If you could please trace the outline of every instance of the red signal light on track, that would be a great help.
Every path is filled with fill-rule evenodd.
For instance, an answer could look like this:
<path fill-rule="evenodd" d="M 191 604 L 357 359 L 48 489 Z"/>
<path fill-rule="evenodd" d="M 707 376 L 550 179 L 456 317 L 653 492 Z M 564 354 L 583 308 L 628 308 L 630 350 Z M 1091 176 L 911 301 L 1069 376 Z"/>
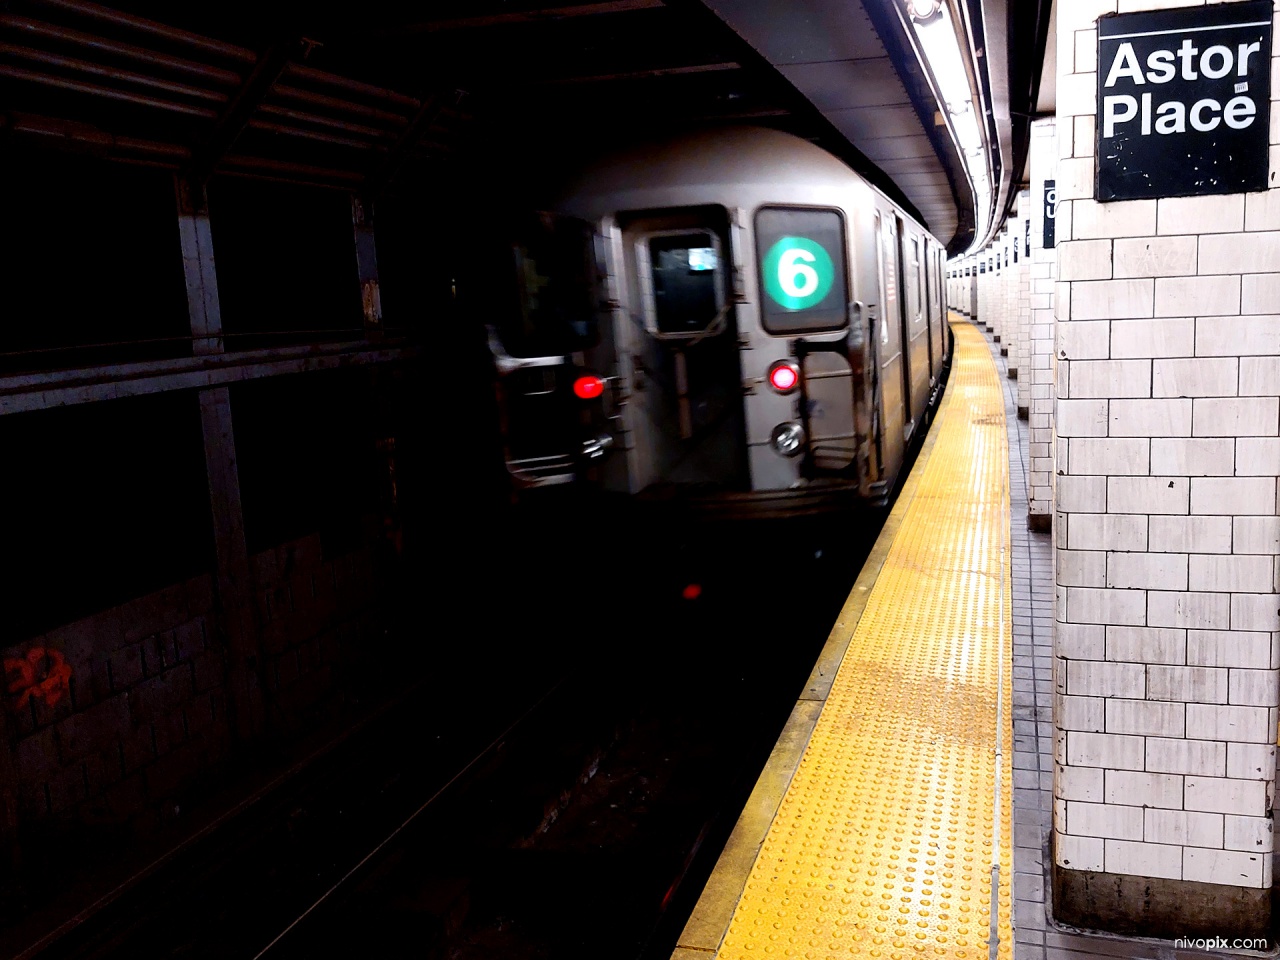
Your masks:
<path fill-rule="evenodd" d="M 592 375 L 588 375 L 577 378 L 573 385 L 573 390 L 578 399 L 589 400 L 599 398 L 604 393 L 605 382 L 602 378 Z"/>
<path fill-rule="evenodd" d="M 773 389 L 781 394 L 786 394 L 795 390 L 800 383 L 800 371 L 798 365 L 788 360 L 775 362 L 770 368 L 768 376 L 769 382 Z"/>
<path fill-rule="evenodd" d="M 681 592 L 682 596 L 685 600 L 696 600 L 702 595 L 702 588 L 700 584 L 696 583 L 690 583 L 685 586 Z"/>

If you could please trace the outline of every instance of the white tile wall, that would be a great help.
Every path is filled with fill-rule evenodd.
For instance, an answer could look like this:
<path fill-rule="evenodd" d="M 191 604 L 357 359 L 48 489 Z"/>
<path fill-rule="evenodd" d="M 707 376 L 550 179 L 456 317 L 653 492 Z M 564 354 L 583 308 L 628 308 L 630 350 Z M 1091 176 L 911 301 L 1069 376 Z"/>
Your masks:
<path fill-rule="evenodd" d="M 1171 237 L 1146 237 L 1114 240 L 1115 271 L 1113 275 L 1118 278 L 1131 277 L 1166 277 L 1196 274 L 1198 242 L 1197 236 L 1175 236 Z"/>
<path fill-rule="evenodd" d="M 1194 356 L 1195 322 L 1192 318 L 1130 319 L 1110 323 L 1111 343 L 1111 357 L 1116 359 L 1146 357 L 1156 358 L 1189 357 Z"/>
<path fill-rule="evenodd" d="M 1273 849 L 1272 821 L 1270 818 L 1227 815 L 1224 819 L 1224 848 L 1256 853 L 1271 853 Z"/>
<path fill-rule="evenodd" d="M 1233 537 L 1231 519 L 1226 517 L 1188 516 L 1151 516 L 1148 522 L 1149 535 L 1147 549 L 1153 552 L 1190 553 L 1193 549 L 1205 553 L 1231 553 Z"/>
<path fill-rule="evenodd" d="M 1232 743 L 1227 745 L 1227 762 L 1226 775 L 1237 779 L 1266 779 L 1268 770 L 1274 770 L 1276 762 L 1276 746 Z"/>
<path fill-rule="evenodd" d="M 1187 847 L 1184 852 L 1183 879 L 1213 883 L 1255 887 L 1263 887 L 1264 861 L 1263 855 L 1220 850 L 1209 850 Z"/>
<path fill-rule="evenodd" d="M 1212 848 L 1222 847 L 1224 832 L 1223 815 L 1152 809 L 1144 810 L 1144 839 L 1149 842 L 1178 844 L 1189 843 L 1197 847 Z"/>
<path fill-rule="evenodd" d="M 1272 643 L 1270 635 L 1264 632 L 1197 630 L 1187 631 L 1187 663 L 1225 667 L 1239 667 L 1257 669 L 1268 669 L 1272 667 Z"/>
<path fill-rule="evenodd" d="M 1044 248 L 1044 183 L 1056 178 L 1057 154 L 1057 124 L 1053 118 L 1032 123 L 1030 150 L 1030 180 L 1031 253 L 1029 267 L 1029 336 L 1025 367 L 1019 371 L 1019 384 L 1027 381 L 1029 389 L 1029 514 L 1036 519 L 1052 517 L 1054 512 L 1056 474 L 1054 453 L 1056 437 L 1054 402 L 1056 369 L 1054 299 L 1058 268 L 1056 248 Z M 1106 420 L 1106 410 L 1096 405 L 1091 412 L 1082 411 L 1080 417 Z M 1070 435 L 1087 436 L 1096 434 L 1081 430 Z M 1061 231 L 1063 224 L 1060 217 L 1056 219 L 1056 232 Z"/>
<path fill-rule="evenodd" d="M 1201 776 L 1223 776 L 1226 771 L 1226 744 L 1185 739 L 1185 730 L 1179 729 L 1168 738 L 1159 734 L 1147 738 L 1146 771 Z M 1167 703 L 1163 704 L 1146 704 L 1151 707 L 1158 706 L 1177 713 L 1179 719 L 1185 719 L 1185 709 L 1179 704 Z"/>
<path fill-rule="evenodd" d="M 1154 359 L 1152 363 L 1152 397 L 1222 397 L 1235 395 L 1241 361 L 1235 357 L 1215 359 L 1200 358 L 1193 359 Z"/>
<path fill-rule="evenodd" d="M 1101 802 L 1103 795 L 1103 773 L 1101 769 L 1081 766 L 1071 767 L 1056 765 L 1055 778 L 1058 785 L 1057 796 L 1067 801 Z"/>
<path fill-rule="evenodd" d="M 1280 517 L 1238 517 L 1233 519 L 1233 551 L 1239 553 L 1259 553 L 1275 555 L 1280 552 Z"/>
<path fill-rule="evenodd" d="M 1106 659 L 1150 664 L 1154 663 L 1183 664 L 1186 660 L 1187 637 L 1185 630 L 1165 628 L 1130 627 L 1113 625 L 1105 627 Z"/>
<path fill-rule="evenodd" d="M 1184 277 L 1155 278 L 1155 317 L 1169 317 L 1227 314 L 1238 314 L 1240 305 L 1241 278 L 1237 276 L 1198 276 Z"/>
<path fill-rule="evenodd" d="M 1033 419 L 1030 459 L 1046 488 L 1032 491 L 1032 509 L 1054 514 L 1059 597 L 1055 614 L 1057 765 L 1054 778 L 1057 863 L 1063 867 L 1255 887 L 1271 884 L 1269 797 L 1275 789 L 1277 721 L 1280 716 L 1280 526 L 1277 498 L 1280 469 L 1280 186 L 1258 194 L 1097 203 L 1093 198 L 1096 17 L 1109 13 L 1201 4 L 1206 0 L 1076 0 L 1058 6 L 1058 118 L 1032 128 L 1032 197 L 1058 164 L 1057 252 L 1033 250 L 1031 268 L 1031 409 L 1049 428 L 1038 436 Z M 1273 60 L 1273 97 L 1280 97 L 1280 55 Z M 1280 150 L 1272 148 L 1273 181 L 1280 177 Z"/>
<path fill-rule="evenodd" d="M 1016 398 L 1019 415 L 1029 415 L 1031 399 L 1032 311 L 1031 251 L 1029 247 L 1032 190 L 1026 189 L 1020 192 L 1018 202 L 1018 214 L 1015 227 L 1019 246 L 1019 260 L 1016 278 L 1017 328 L 1016 335 L 1011 338 L 1009 368 L 1017 374 Z"/>
<path fill-rule="evenodd" d="M 1067 801 L 1067 828 L 1071 833 L 1083 836 L 1137 840 L 1143 840 L 1143 808 L 1116 804 L 1103 804 L 1074 801 Z"/>

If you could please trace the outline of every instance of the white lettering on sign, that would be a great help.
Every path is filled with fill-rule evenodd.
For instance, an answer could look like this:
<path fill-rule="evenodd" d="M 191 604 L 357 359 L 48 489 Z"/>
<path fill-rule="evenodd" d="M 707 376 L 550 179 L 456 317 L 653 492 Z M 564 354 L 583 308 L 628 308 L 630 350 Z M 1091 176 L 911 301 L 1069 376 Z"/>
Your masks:
<path fill-rule="evenodd" d="M 1126 78 L 1138 86 L 1145 83 L 1166 83 L 1180 73 L 1172 66 L 1175 55 L 1181 62 L 1181 78 L 1185 80 L 1198 80 L 1201 74 L 1210 79 L 1219 79 L 1232 72 L 1233 66 L 1240 77 L 1247 76 L 1249 59 L 1262 45 L 1258 42 L 1238 44 L 1235 54 L 1228 46 L 1215 45 L 1202 52 L 1187 38 L 1177 50 L 1162 49 L 1149 54 L 1147 60 L 1148 71 L 1144 74 L 1140 66 L 1132 42 L 1125 42 L 1121 44 L 1112 62 L 1104 86 L 1111 89 L 1118 80 Z M 1198 74 L 1195 64 L 1199 66 Z"/>
<path fill-rule="evenodd" d="M 778 273 L 778 282 L 787 295 L 797 298 L 805 298 L 817 290 L 819 279 L 817 272 L 807 264 L 816 262 L 816 256 L 802 249 L 793 248 L 786 251 L 779 260 Z M 799 259 L 807 262 L 805 264 L 797 263 Z"/>
<path fill-rule="evenodd" d="M 1167 101 L 1156 107 L 1154 129 L 1157 134 L 1186 133 L 1188 114 L 1193 129 L 1203 132 L 1213 131 L 1222 121 L 1233 129 L 1244 130 L 1252 124 L 1257 114 L 1257 107 L 1253 100 L 1245 96 L 1237 96 L 1223 105 L 1218 100 L 1207 98 L 1196 101 L 1189 109 L 1181 101 Z M 1131 95 L 1104 96 L 1103 111 L 1103 136 L 1108 138 L 1116 135 L 1118 126 L 1134 119 L 1139 114 L 1139 100 Z M 1145 136 L 1152 132 L 1152 94 L 1144 93 L 1141 98 L 1141 134 Z"/>
<path fill-rule="evenodd" d="M 1242 78 L 1248 75 L 1250 59 L 1262 49 L 1259 42 L 1244 42 L 1231 46 L 1215 44 L 1201 50 L 1191 38 L 1184 38 L 1177 48 L 1160 48 L 1148 54 L 1144 73 L 1132 41 L 1120 42 L 1108 70 L 1103 89 L 1112 88 L 1123 79 L 1136 86 L 1167 83 L 1177 77 L 1187 81 L 1220 79 L 1234 72 Z M 1225 104 L 1213 98 L 1199 99 L 1190 105 L 1178 100 L 1167 100 L 1154 107 L 1151 94 L 1143 92 L 1141 99 L 1129 94 L 1104 95 L 1102 106 L 1104 139 L 1126 132 L 1123 126 L 1138 118 L 1141 135 L 1186 133 L 1188 118 L 1192 129 L 1208 133 L 1224 122 L 1232 129 L 1242 130 L 1252 125 L 1257 115 L 1257 105 L 1247 96 L 1237 96 Z M 1237 85 L 1236 93 L 1244 93 L 1248 88 Z"/>
<path fill-rule="evenodd" d="M 1120 44 L 1111 62 L 1103 89 L 1113 88 L 1122 79 L 1135 85 L 1162 84 L 1179 77 L 1184 80 L 1220 79 L 1234 72 L 1239 77 L 1248 76 L 1250 58 L 1261 50 L 1260 42 L 1238 43 L 1234 48 L 1221 44 L 1212 45 L 1202 51 L 1191 38 L 1185 38 L 1177 49 L 1162 48 L 1148 54 L 1144 73 L 1132 41 Z M 1213 131 L 1224 121 L 1231 129 L 1244 130 L 1253 123 L 1257 114 L 1257 105 L 1248 97 L 1238 96 L 1224 104 L 1213 98 L 1200 99 L 1190 105 L 1178 100 L 1164 101 L 1155 107 L 1154 133 L 1165 135 L 1186 132 L 1188 118 L 1192 129 L 1202 132 Z M 1141 136 L 1148 136 L 1153 132 L 1152 94 L 1142 93 L 1141 101 L 1128 93 L 1103 96 L 1103 137 L 1110 138 L 1123 131 L 1121 126 L 1139 118 Z M 1245 93 L 1248 85 L 1238 85 L 1235 93 Z M 1181 66 L 1175 67 L 1175 58 Z"/>

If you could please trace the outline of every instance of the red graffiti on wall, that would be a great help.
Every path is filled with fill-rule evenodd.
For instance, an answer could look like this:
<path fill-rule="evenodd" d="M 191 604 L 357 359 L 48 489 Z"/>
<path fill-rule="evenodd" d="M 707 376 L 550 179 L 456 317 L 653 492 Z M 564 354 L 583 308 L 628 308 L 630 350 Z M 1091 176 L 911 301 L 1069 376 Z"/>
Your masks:
<path fill-rule="evenodd" d="M 61 652 L 40 647 L 30 649 L 23 658 L 6 658 L 3 663 L 8 693 L 18 695 L 12 708 L 23 709 L 33 697 L 42 699 L 47 706 L 56 705 L 64 696 L 69 694 L 69 683 L 72 673 Z"/>

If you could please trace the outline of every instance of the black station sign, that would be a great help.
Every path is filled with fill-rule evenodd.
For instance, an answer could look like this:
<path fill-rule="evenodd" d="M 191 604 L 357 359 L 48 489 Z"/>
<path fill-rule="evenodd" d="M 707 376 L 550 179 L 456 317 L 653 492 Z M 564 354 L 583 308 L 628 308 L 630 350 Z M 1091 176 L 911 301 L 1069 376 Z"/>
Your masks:
<path fill-rule="evenodd" d="M 1098 21 L 1097 201 L 1258 191 L 1268 188 L 1272 0 L 1251 1 L 1107 16 Z"/>
<path fill-rule="evenodd" d="M 1056 194 L 1056 180 L 1047 178 L 1044 182 L 1043 213 L 1043 248 L 1048 249 L 1054 248 L 1056 240 L 1055 234 L 1056 210 L 1057 199 Z"/>

